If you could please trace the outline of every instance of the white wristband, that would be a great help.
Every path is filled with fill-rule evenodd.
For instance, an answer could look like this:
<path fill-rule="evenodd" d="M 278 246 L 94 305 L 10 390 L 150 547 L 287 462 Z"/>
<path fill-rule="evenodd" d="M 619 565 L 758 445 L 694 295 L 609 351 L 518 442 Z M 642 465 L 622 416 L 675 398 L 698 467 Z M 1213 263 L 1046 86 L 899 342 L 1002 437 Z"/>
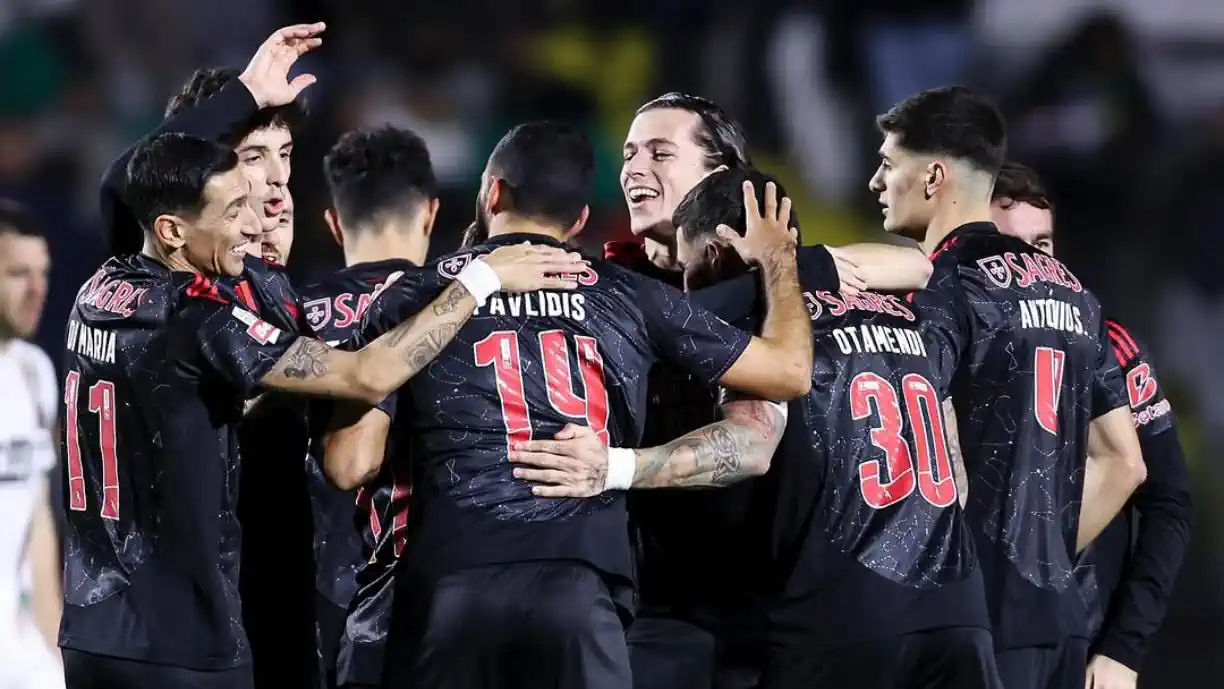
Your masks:
<path fill-rule="evenodd" d="M 501 283 L 495 271 L 485 262 L 480 259 L 474 259 L 453 278 L 465 287 L 475 300 L 478 307 L 483 307 L 489 296 L 500 291 Z"/>
<path fill-rule="evenodd" d="M 604 490 L 627 490 L 631 488 L 636 472 L 636 454 L 632 449 L 622 448 L 609 448 L 606 476 Z"/>

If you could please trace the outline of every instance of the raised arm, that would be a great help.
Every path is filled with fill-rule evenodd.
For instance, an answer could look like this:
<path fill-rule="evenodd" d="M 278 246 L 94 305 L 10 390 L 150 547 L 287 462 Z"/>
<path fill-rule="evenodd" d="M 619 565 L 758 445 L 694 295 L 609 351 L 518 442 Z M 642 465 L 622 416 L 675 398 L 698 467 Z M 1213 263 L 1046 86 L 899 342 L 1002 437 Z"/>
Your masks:
<path fill-rule="evenodd" d="M 766 184 L 763 212 L 759 207 L 752 183 L 745 182 L 743 191 L 747 227 L 743 237 L 725 225 L 719 228 L 719 235 L 734 247 L 745 261 L 759 265 L 761 269 L 766 303 L 766 313 L 759 337 L 753 337 L 742 353 L 723 374 L 719 381 L 724 386 L 767 399 L 783 401 L 804 395 L 810 390 L 812 369 L 812 338 L 810 320 L 799 286 L 795 247 L 789 231 L 790 199 L 778 199 L 775 184 Z"/>
<path fill-rule="evenodd" d="M 552 440 L 529 441 L 516 445 L 510 452 L 510 460 L 520 465 L 514 472 L 515 477 L 534 483 L 533 493 L 541 497 L 589 497 L 611 490 L 681 487 L 721 487 L 766 473 L 785 429 L 787 414 L 785 405 L 759 400 L 738 400 L 725 403 L 720 407 L 725 418 L 660 446 L 633 450 L 605 447 L 590 428 L 568 425 Z"/>
<path fill-rule="evenodd" d="M 263 43 L 239 78 L 227 84 L 213 96 L 166 119 L 149 137 L 168 132 L 177 132 L 215 141 L 228 141 L 239 134 L 260 108 L 283 105 L 293 101 L 301 91 L 315 81 L 310 75 L 300 75 L 290 83 L 287 76 L 297 58 L 321 44 L 319 36 L 326 27 L 321 23 L 289 26 L 279 29 Z M 105 171 L 100 188 L 100 206 L 104 230 L 115 254 L 139 251 L 141 238 L 137 222 L 125 202 L 126 171 L 134 146 L 118 157 Z"/>
<path fill-rule="evenodd" d="M 423 310 L 382 335 L 358 352 L 348 352 L 332 348 L 313 338 L 297 338 L 259 382 L 263 387 L 289 392 L 356 400 L 375 404 L 397 389 L 431 362 L 452 340 L 480 303 L 499 290 L 518 292 L 548 289 L 574 289 L 578 283 L 558 276 L 579 274 L 587 268 L 579 256 L 551 247 L 524 244 L 499 248 L 485 257 L 472 261 L 447 288 Z"/>

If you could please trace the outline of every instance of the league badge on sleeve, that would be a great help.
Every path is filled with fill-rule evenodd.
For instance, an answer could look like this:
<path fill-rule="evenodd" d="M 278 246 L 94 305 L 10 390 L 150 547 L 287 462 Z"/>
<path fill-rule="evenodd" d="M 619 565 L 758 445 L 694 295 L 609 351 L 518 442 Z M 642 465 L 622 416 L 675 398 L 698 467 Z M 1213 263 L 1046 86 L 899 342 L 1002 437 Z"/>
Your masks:
<path fill-rule="evenodd" d="M 448 258 L 442 261 L 438 265 L 438 272 L 442 277 L 453 280 L 472 261 L 472 254 L 460 254 Z"/>
<path fill-rule="evenodd" d="M 306 302 L 304 306 L 308 323 L 313 330 L 318 331 L 330 322 L 332 313 L 331 306 L 331 300 L 328 298 L 321 298 Z"/>
<path fill-rule="evenodd" d="M 232 309 L 232 313 L 237 320 L 248 326 L 246 333 L 257 342 L 264 345 L 277 342 L 281 334 L 280 330 L 271 324 L 260 319 L 252 313 L 235 305 Z"/>

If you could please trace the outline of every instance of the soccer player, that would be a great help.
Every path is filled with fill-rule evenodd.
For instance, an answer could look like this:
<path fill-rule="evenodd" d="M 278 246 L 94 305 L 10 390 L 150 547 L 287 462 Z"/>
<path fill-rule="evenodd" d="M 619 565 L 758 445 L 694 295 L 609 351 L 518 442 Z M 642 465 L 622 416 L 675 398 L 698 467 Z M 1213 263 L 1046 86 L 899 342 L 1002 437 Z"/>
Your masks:
<path fill-rule="evenodd" d="M 109 259 L 80 290 L 70 316 L 66 338 L 63 448 L 68 529 L 64 570 L 65 602 L 60 637 L 69 689 L 100 687 L 250 687 L 252 683 L 238 594 L 237 567 L 240 537 L 234 513 L 239 465 L 236 432 L 245 398 L 259 388 L 377 402 L 422 368 L 472 314 L 476 302 L 465 283 L 488 289 L 566 288 L 574 283 L 547 274 L 576 272 L 583 265 L 556 249 L 513 247 L 472 262 L 477 270 L 458 274 L 433 303 L 357 353 L 332 350 L 319 341 L 280 329 L 225 297 L 214 281 L 243 273 L 246 247 L 260 231 L 238 155 L 224 145 L 179 134 L 162 134 L 139 146 L 130 160 L 125 198 L 147 233 L 143 252 Z"/>
<path fill-rule="evenodd" d="M 952 464 L 955 459 L 942 419 L 939 376 L 922 336 L 920 319 L 899 294 L 867 292 L 851 296 L 836 292 L 837 277 L 822 247 L 799 248 L 800 278 L 810 313 L 815 347 L 812 390 L 785 414 L 767 420 L 732 416 L 661 446 L 632 451 L 635 488 L 718 485 L 769 468 L 755 489 L 757 553 L 751 566 L 769 609 L 769 656 L 761 686 L 766 688 L 849 687 L 896 689 L 931 686 L 977 688 L 998 686 L 981 578 L 960 509 Z M 769 178 L 756 171 L 715 172 L 698 184 L 677 210 L 678 254 L 689 288 L 726 280 L 745 270 L 731 243 L 718 236 L 720 224 L 743 232 L 744 217 L 756 213 L 757 198 L 742 194 L 746 182 L 761 188 Z M 608 467 L 608 452 L 585 429 L 571 431 L 585 443 L 532 442 L 517 460 L 546 469 L 524 472 L 524 477 L 548 484 L 577 475 L 579 466 Z M 694 293 L 701 302 L 721 301 L 720 311 L 735 319 L 752 298 L 737 300 L 715 288 Z M 783 421 L 788 428 L 771 463 L 767 429 Z M 569 495 L 571 490 L 540 488 L 540 495 Z"/>
<path fill-rule="evenodd" d="M 1109 318 L 1106 322 L 1111 344 L 1126 377 L 1129 404 L 1142 449 L 1148 476 L 1123 511 L 1082 554 L 1075 570 L 1083 599 L 1088 608 L 1088 636 L 1090 640 L 1089 689 L 1133 689 L 1148 645 L 1163 621 L 1189 542 L 1193 516 L 1187 467 L 1173 412 L 1160 387 L 1152 360 L 1126 327 Z M 992 216 L 1000 231 L 1053 255 L 1055 244 L 1053 205 L 1039 176 L 1031 169 L 1010 161 L 1003 166 L 993 190 Z M 1086 496 L 1083 509 L 1093 508 Z"/>
<path fill-rule="evenodd" d="M 1108 329 L 1096 299 L 1061 262 L 999 231 L 990 221 L 991 191 L 1006 149 L 1005 124 L 994 105 L 965 87 L 948 87 L 919 92 L 876 119 L 884 141 L 878 152 L 882 162 L 869 183 L 883 205 L 884 229 L 918 240 L 933 257 L 934 271 L 927 287 L 912 299 L 929 339 L 927 345 L 954 411 L 969 479 L 966 515 L 983 573 L 999 672 L 1007 689 L 1082 686 L 1087 650 L 1074 638 L 1084 629 L 1082 607 L 1069 604 L 1078 596 L 1073 573 L 1076 554 L 1100 532 L 1143 479 L 1144 468 L 1126 397 L 1125 384 L 1109 345 Z M 1080 516 L 1087 453 L 1103 471 L 1085 502 L 1092 510 Z"/>
<path fill-rule="evenodd" d="M 289 81 L 288 74 L 299 57 L 321 45 L 324 23 L 291 25 L 276 31 L 261 45 L 244 70 L 210 69 L 197 71 L 166 107 L 167 118 L 151 136 L 172 131 L 234 146 L 241 152 L 243 170 L 252 182 L 252 193 L 263 230 L 272 230 L 284 205 L 292 144 L 292 129 L 302 118 L 295 99 L 316 80 L 313 75 L 302 74 Z M 145 235 L 127 200 L 127 167 L 134 147 L 117 158 L 105 172 L 101 183 L 100 204 L 106 238 L 114 255 L 140 253 Z"/>
<path fill-rule="evenodd" d="M 424 265 L 439 204 L 436 181 L 426 143 L 412 131 L 388 127 L 351 131 L 341 136 L 325 157 L 324 168 L 333 203 L 324 218 L 344 252 L 345 268 L 302 290 L 307 319 L 320 337 L 337 344 L 349 338 L 369 304 L 389 282 Z M 389 625 L 394 580 L 393 567 L 404 546 L 409 491 L 407 480 L 396 481 L 391 468 L 356 492 L 336 489 L 324 474 L 321 432 L 315 437 L 307 464 L 315 526 L 316 612 L 320 649 L 331 687 L 379 686 L 383 669 L 383 646 Z M 365 477 L 351 477 L 346 483 L 360 485 Z M 360 585 L 362 596 L 348 612 Z M 321 416 L 314 423 L 325 426 Z"/>
<path fill-rule="evenodd" d="M 723 491 L 662 491 L 629 495 L 630 512 L 639 535 L 640 612 L 629 633 L 637 689 L 679 689 L 708 687 L 718 674 L 722 685 L 751 686 L 764 649 L 759 637 L 765 621 L 755 601 L 740 594 L 745 589 L 738 577 L 740 555 L 728 545 L 727 534 L 741 527 L 751 488 L 735 486 Z M 675 228 L 671 220 L 676 207 L 701 179 L 720 168 L 744 169 L 750 164 L 744 131 L 719 105 L 698 96 L 673 92 L 652 99 L 639 108 L 624 141 L 621 180 L 633 232 L 643 243 L 609 243 L 605 258 L 676 287 L 682 286 L 682 272 L 676 257 Z M 712 389 L 675 367 L 655 367 L 649 387 L 650 408 L 642 443 L 660 445 L 717 419 L 718 406 Z M 863 244 L 829 250 L 846 289 L 901 287 L 926 276 L 930 263 L 917 251 L 887 245 Z"/>
<path fill-rule="evenodd" d="M 0 200 L 0 380 L 4 381 L 4 394 L 0 402 L 0 525 L 0 685 L 17 689 L 50 689 L 63 686 L 63 673 L 54 644 L 61 610 L 59 547 L 50 499 L 49 474 L 57 464 L 52 438 L 58 407 L 58 384 L 51 361 L 41 349 L 25 340 L 36 332 L 45 302 L 50 261 L 46 240 L 26 209 L 12 202 Z M 29 573 L 30 583 L 23 581 L 23 573 Z"/>
<path fill-rule="evenodd" d="M 556 433 L 566 422 L 577 419 L 614 444 L 633 444 L 640 435 L 646 403 L 646 372 L 658 358 L 693 371 L 706 384 L 717 381 L 771 398 L 788 399 L 806 391 L 811 350 L 805 312 L 794 275 L 793 244 L 773 198 L 770 219 L 749 233 L 744 258 L 762 266 L 769 312 L 761 338 L 753 338 L 692 304 L 676 289 L 599 260 L 579 277 L 582 288 L 570 295 L 543 292 L 514 299 L 491 299 L 425 375 L 399 392 L 393 431 L 397 441 L 413 443 L 413 512 L 397 578 L 412 594 L 395 596 L 396 624 L 408 637 L 402 664 L 391 658 L 391 679 L 410 677 L 424 687 L 627 687 L 631 685 L 622 619 L 632 577 L 624 500 L 620 493 L 587 500 L 546 500 L 533 497 L 530 486 L 513 478 L 506 454 L 513 443 Z M 493 151 L 483 177 L 478 209 L 489 232 L 488 242 L 428 264 L 427 271 L 448 274 L 489 249 L 528 240 L 558 246 L 583 229 L 594 157 L 586 138 L 566 125 L 529 122 L 510 131 Z M 386 289 L 367 311 L 367 324 L 375 335 L 388 315 L 418 300 L 400 280 Z M 388 419 L 377 417 L 381 433 L 367 433 L 369 454 L 380 458 Z M 378 467 L 336 467 L 330 445 L 327 459 L 331 476 L 360 475 Z"/>

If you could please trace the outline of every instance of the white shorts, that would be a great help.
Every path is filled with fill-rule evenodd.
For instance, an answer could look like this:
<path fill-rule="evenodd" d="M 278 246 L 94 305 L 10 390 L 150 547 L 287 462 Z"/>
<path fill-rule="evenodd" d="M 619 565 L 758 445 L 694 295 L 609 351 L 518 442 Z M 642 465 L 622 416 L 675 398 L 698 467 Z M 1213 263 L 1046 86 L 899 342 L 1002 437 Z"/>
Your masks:
<path fill-rule="evenodd" d="M 35 630 L 23 631 L 12 637 L 0 640 L 0 689 L 64 689 L 65 683 L 62 664 L 40 634 Z"/>

